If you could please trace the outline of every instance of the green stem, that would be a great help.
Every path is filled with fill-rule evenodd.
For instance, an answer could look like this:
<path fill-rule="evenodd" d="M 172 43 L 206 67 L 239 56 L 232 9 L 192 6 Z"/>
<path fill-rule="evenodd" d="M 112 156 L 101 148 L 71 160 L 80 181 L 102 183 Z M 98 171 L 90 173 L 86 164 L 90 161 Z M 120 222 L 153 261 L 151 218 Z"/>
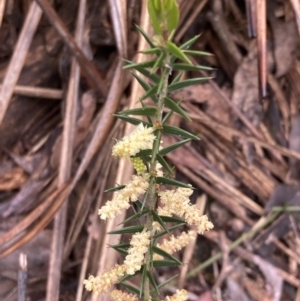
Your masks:
<path fill-rule="evenodd" d="M 156 202 L 156 180 L 155 176 L 157 161 L 157 154 L 158 154 L 161 141 L 162 131 L 161 133 L 162 124 L 162 120 L 164 104 L 164 100 L 167 95 L 168 91 L 169 70 L 168 67 L 164 67 L 162 71 L 161 79 L 160 84 L 158 91 L 159 94 L 157 106 L 157 111 L 155 123 L 156 129 L 156 138 L 153 144 L 150 166 L 150 172 L 151 176 L 148 189 L 149 195 L 147 201 L 147 206 L 150 211 L 147 217 L 147 221 L 146 226 L 148 231 L 152 233 L 153 229 L 153 216 L 152 212 L 155 210 Z M 151 254 L 151 247 L 153 243 L 153 238 L 151 238 L 150 246 L 145 256 L 145 263 L 147 271 L 151 272 L 152 265 L 151 262 L 152 261 Z M 151 301 L 150 289 L 150 285 L 148 277 L 146 277 L 144 285 L 144 301 Z M 170 57 L 168 53 L 166 53 L 166 57 L 164 62 L 164 66 L 169 66 L 170 62 Z"/>

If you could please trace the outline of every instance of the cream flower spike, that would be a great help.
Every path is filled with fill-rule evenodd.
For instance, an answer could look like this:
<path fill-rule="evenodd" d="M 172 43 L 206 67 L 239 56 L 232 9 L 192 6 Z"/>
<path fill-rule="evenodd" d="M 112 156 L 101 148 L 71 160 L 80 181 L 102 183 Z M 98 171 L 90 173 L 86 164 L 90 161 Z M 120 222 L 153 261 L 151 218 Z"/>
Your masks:
<path fill-rule="evenodd" d="M 152 223 L 152 234 L 156 234 L 154 233 L 161 231 L 162 229 L 162 227 L 158 222 L 154 221 Z"/>
<path fill-rule="evenodd" d="M 198 233 L 202 235 L 204 231 L 207 231 L 213 228 L 213 224 L 209 221 L 207 216 L 202 214 L 201 210 L 197 206 L 190 203 L 189 197 L 192 193 L 192 189 L 186 188 L 178 188 L 176 189 L 163 191 L 159 193 L 160 199 L 163 206 L 158 208 L 158 214 L 160 215 L 169 216 L 176 215 L 184 218 L 189 225 L 196 225 Z"/>
<path fill-rule="evenodd" d="M 101 275 L 96 277 L 92 276 L 89 276 L 89 278 L 83 281 L 83 283 L 88 291 L 92 291 L 97 294 L 106 294 L 109 290 L 111 286 L 117 283 L 120 279 L 122 277 L 125 275 L 125 271 L 126 267 L 123 265 L 117 265 L 110 270 L 105 272 Z"/>
<path fill-rule="evenodd" d="M 190 242 L 196 238 L 196 232 L 191 230 L 187 232 L 189 233 L 183 232 L 180 235 L 176 237 L 172 235 L 168 240 L 164 239 L 162 244 L 157 243 L 157 247 L 161 249 L 170 254 L 172 254 L 182 249 L 187 246 Z M 154 258 L 155 260 L 159 260 L 163 259 L 163 257 L 157 254 L 154 254 Z"/>
<path fill-rule="evenodd" d="M 150 231 L 142 231 L 144 232 L 137 233 L 133 235 L 130 243 L 131 247 L 128 250 L 128 254 L 125 259 L 124 264 L 127 268 L 126 269 L 126 273 L 130 275 L 134 275 L 135 272 L 140 270 L 142 265 L 144 261 L 144 255 L 148 250 L 148 249 L 150 242 L 150 237 L 151 235 Z"/>
<path fill-rule="evenodd" d="M 186 290 L 182 289 L 183 290 L 176 290 L 176 293 L 173 295 L 172 296 L 168 296 L 166 297 L 166 301 L 184 301 L 188 299 L 188 295 Z"/>
<path fill-rule="evenodd" d="M 138 297 L 137 296 L 130 293 L 125 292 L 118 290 L 114 289 L 110 294 L 111 298 L 116 301 L 138 301 Z"/>
<path fill-rule="evenodd" d="M 156 166 L 155 171 L 156 169 L 156 177 L 163 177 L 162 165 L 159 163 L 157 163 Z"/>
<path fill-rule="evenodd" d="M 116 192 L 115 193 L 114 197 L 111 201 L 107 201 L 105 205 L 100 209 L 98 211 L 100 218 L 104 220 L 113 218 L 122 212 L 122 210 L 130 208 L 130 201 L 133 202 L 137 201 L 138 197 L 146 192 L 148 188 L 149 184 L 148 180 L 149 174 L 145 174 L 143 175 L 132 175 L 132 181 L 127 184 L 125 188 Z"/>
<path fill-rule="evenodd" d="M 152 148 L 153 143 L 155 136 L 153 133 L 155 129 L 153 127 L 145 128 L 142 122 L 135 129 L 135 130 L 128 135 L 124 137 L 113 146 L 112 155 L 118 157 L 124 158 L 136 155 L 139 151 Z"/>

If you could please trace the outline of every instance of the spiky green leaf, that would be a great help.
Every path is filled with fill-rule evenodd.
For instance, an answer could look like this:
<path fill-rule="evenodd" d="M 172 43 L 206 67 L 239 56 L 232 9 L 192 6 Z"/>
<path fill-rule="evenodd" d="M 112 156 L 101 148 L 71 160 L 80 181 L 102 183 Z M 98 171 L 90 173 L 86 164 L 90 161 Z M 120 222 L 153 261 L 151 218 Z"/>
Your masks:
<path fill-rule="evenodd" d="M 188 49 L 191 45 L 195 43 L 195 42 L 200 36 L 201 35 L 197 35 L 193 37 L 192 38 L 181 45 L 180 44 L 180 49 L 186 51 L 186 49 Z"/>
<path fill-rule="evenodd" d="M 188 64 L 193 65 L 191 61 L 177 45 L 169 41 L 166 42 L 166 47 L 169 52 L 174 56 L 179 59 L 187 63 Z"/>
<path fill-rule="evenodd" d="M 169 174 L 173 174 L 173 170 L 165 159 L 161 155 L 157 154 L 157 159 L 160 164 L 167 170 Z"/>
<path fill-rule="evenodd" d="M 197 56 L 215 56 L 212 54 L 207 52 L 194 50 L 183 50 L 183 51 L 186 55 Z"/>
<path fill-rule="evenodd" d="M 143 36 L 147 42 L 150 46 L 152 48 L 156 48 L 156 47 L 153 43 L 151 38 L 150 37 L 141 27 L 136 24 L 135 25 L 137 29 Z"/>
<path fill-rule="evenodd" d="M 146 203 L 148 198 L 149 192 L 149 191 L 148 189 L 144 195 L 142 203 L 142 206 L 140 207 L 141 209 L 139 210 L 143 211 L 144 209 L 145 206 L 146 208 Z M 150 159 L 149 162 L 151 159 L 150 157 Z"/>
<path fill-rule="evenodd" d="M 151 70 L 151 74 L 153 74 L 156 70 L 159 67 L 163 65 L 163 62 L 165 58 L 165 53 L 163 52 L 162 51 L 159 55 L 159 56 L 156 61 L 156 62 L 152 68 Z"/>
<path fill-rule="evenodd" d="M 200 138 L 186 131 L 181 129 L 181 128 L 176 127 L 167 125 L 163 125 L 163 133 L 168 134 L 176 135 L 184 138 L 191 139 L 200 140 Z"/>
<path fill-rule="evenodd" d="M 148 116 L 152 116 L 156 114 L 157 110 L 155 107 L 141 107 L 139 108 L 131 109 L 118 112 L 117 114 L 120 115 L 135 115 Z"/>
<path fill-rule="evenodd" d="M 152 120 L 151 116 L 146 116 L 147 119 L 149 124 L 153 124 L 153 120 Z M 143 101 L 141 101 L 141 104 L 143 108 L 145 108 L 149 106 L 145 105 Z"/>
<path fill-rule="evenodd" d="M 139 83 L 146 92 L 148 92 L 151 88 L 143 79 L 136 74 L 134 73 L 132 73 L 134 77 L 138 80 Z M 154 95 L 150 98 L 156 103 L 157 103 L 157 99 L 156 95 Z"/>
<path fill-rule="evenodd" d="M 132 73 L 132 74 L 137 80 L 144 90 L 146 91 L 150 90 L 150 86 L 138 75 L 136 73 Z"/>
<path fill-rule="evenodd" d="M 193 65 L 193 66 L 188 64 L 180 63 L 175 63 L 172 65 L 172 69 L 175 70 L 195 71 L 203 70 L 208 71 L 210 71 L 214 70 L 216 69 L 211 67 L 199 65 Z"/>
<path fill-rule="evenodd" d="M 155 65 L 157 60 L 143 61 L 145 62 L 137 63 L 133 62 L 129 60 L 124 59 L 124 62 L 128 63 L 122 68 L 125 69 L 143 69 L 147 68 L 152 67 Z"/>
<path fill-rule="evenodd" d="M 151 274 L 148 270 L 147 272 L 147 276 L 150 281 L 150 282 L 154 288 L 154 289 L 159 296 L 160 293 L 158 287 L 154 278 L 152 274 L 152 272 Z"/>
<path fill-rule="evenodd" d="M 194 85 L 201 83 L 202 83 L 211 79 L 213 78 L 211 77 L 198 77 L 200 78 L 196 78 L 188 79 L 174 83 L 171 83 L 168 88 L 169 93 L 170 92 L 173 92 L 184 88 L 189 86 Z"/>
<path fill-rule="evenodd" d="M 153 86 L 147 91 L 146 92 L 140 99 L 141 100 L 143 100 L 149 97 L 151 97 L 151 98 L 157 95 L 159 86 L 159 83 Z"/>
<path fill-rule="evenodd" d="M 152 213 L 154 221 L 158 222 L 164 229 L 165 231 L 169 232 L 167 227 L 166 225 L 159 215 L 153 210 Z"/>
<path fill-rule="evenodd" d="M 146 54 L 148 55 L 152 55 L 154 54 L 159 55 L 161 52 L 161 50 L 157 47 L 153 48 L 152 48 L 140 51 L 140 53 Z"/>
<path fill-rule="evenodd" d="M 139 296 L 141 299 L 144 289 L 144 287 L 147 275 L 147 269 L 145 265 L 143 265 L 141 269 L 142 273 L 142 276 L 140 288 L 140 296 Z"/>
<path fill-rule="evenodd" d="M 118 244 L 112 245 L 109 246 L 123 255 L 126 256 L 127 256 L 128 252 L 127 251 L 130 246 L 130 244 L 129 243 L 125 243 L 123 242 Z"/>
<path fill-rule="evenodd" d="M 160 81 L 160 77 L 155 74 L 156 73 L 150 72 L 148 69 L 142 68 L 138 69 L 135 69 L 138 71 L 146 77 L 150 79 L 154 84 L 156 84 Z"/>
<path fill-rule="evenodd" d="M 127 256 L 128 254 L 127 250 L 122 248 L 120 248 L 112 247 L 112 248 L 124 256 Z"/>
<path fill-rule="evenodd" d="M 169 283 L 177 277 L 178 277 L 178 274 L 175 275 L 159 285 L 158 288 L 160 289 Z"/>
<path fill-rule="evenodd" d="M 185 223 L 180 223 L 178 224 L 168 228 L 169 232 L 173 232 L 172 231 L 185 225 L 187 224 Z M 165 231 L 162 231 L 158 233 L 154 236 L 154 239 L 156 239 L 166 234 L 168 232 L 164 230 Z"/>
<path fill-rule="evenodd" d="M 185 223 L 185 220 L 180 218 L 175 217 L 163 216 L 160 215 L 160 218 L 165 222 L 172 222 L 181 223 Z"/>
<path fill-rule="evenodd" d="M 120 284 L 129 279 L 133 277 L 137 274 L 139 274 L 139 271 L 137 271 L 135 275 L 126 275 L 121 278 L 118 282 Z"/>
<path fill-rule="evenodd" d="M 110 188 L 104 191 L 107 192 L 112 192 L 121 190 L 127 186 L 125 185 L 118 185 L 118 186 L 111 188 Z"/>
<path fill-rule="evenodd" d="M 191 120 L 188 114 L 174 101 L 171 98 L 167 97 L 164 100 L 164 102 L 165 106 L 172 110 L 183 117 L 188 120 Z"/>
<path fill-rule="evenodd" d="M 140 209 L 142 206 L 142 202 L 139 200 L 138 199 L 135 203 Z"/>
<path fill-rule="evenodd" d="M 164 156 L 170 152 L 182 146 L 188 142 L 192 140 L 190 139 L 184 139 L 186 140 L 182 140 L 175 143 L 159 151 L 159 154 L 162 156 Z"/>
<path fill-rule="evenodd" d="M 182 72 L 178 72 L 178 73 L 172 81 L 171 83 L 173 83 L 171 84 L 175 83 L 179 82 L 184 72 L 185 71 L 180 71 Z"/>
<path fill-rule="evenodd" d="M 146 150 L 142 150 L 134 156 L 136 157 L 140 157 L 141 158 L 149 156 L 152 154 L 152 150 L 150 149 Z"/>
<path fill-rule="evenodd" d="M 173 29 L 168 37 L 168 41 L 172 41 L 175 35 L 175 32 L 177 31 L 174 30 Z"/>
<path fill-rule="evenodd" d="M 153 267 L 165 267 L 176 266 L 180 265 L 180 264 L 173 261 L 167 260 L 154 260 L 153 263 Z"/>
<path fill-rule="evenodd" d="M 136 213 L 128 218 L 122 222 L 124 224 L 130 221 L 135 220 L 148 213 L 150 211 L 147 209 L 145 209 L 141 211 Z"/>
<path fill-rule="evenodd" d="M 195 36 L 181 45 L 179 47 L 182 52 L 186 57 L 188 53 L 186 53 L 186 49 L 187 49 L 198 39 L 200 35 L 196 35 L 198 36 Z M 171 61 L 171 65 L 173 65 L 176 59 L 177 58 L 173 55 L 170 60 Z"/>
<path fill-rule="evenodd" d="M 162 177 L 157 177 L 156 179 L 156 183 L 164 185 L 169 185 L 177 187 L 189 188 L 193 188 L 189 185 L 176 180 L 168 178 Z"/>
<path fill-rule="evenodd" d="M 115 248 L 120 248 L 127 249 L 131 246 L 130 245 L 129 243 L 121 242 L 119 244 L 111 245 L 109 245 L 110 247 Z"/>
<path fill-rule="evenodd" d="M 122 282 L 122 283 L 119 284 L 123 286 L 129 291 L 127 292 L 129 292 L 134 294 L 138 296 L 140 296 L 140 290 L 126 283 Z"/>
<path fill-rule="evenodd" d="M 139 119 L 127 116 L 126 115 L 114 114 L 114 116 L 129 123 L 136 125 L 140 125 L 138 124 L 143 123 L 144 126 L 151 127 L 152 125 L 147 122 L 144 121 Z"/>
<path fill-rule="evenodd" d="M 144 227 L 142 226 L 128 226 L 130 227 L 126 227 L 119 229 L 118 229 L 107 233 L 110 234 L 121 234 L 130 233 L 132 234 L 143 231 Z"/>
<path fill-rule="evenodd" d="M 162 121 L 163 126 L 169 119 L 172 115 L 173 115 L 174 111 L 170 110 L 164 117 Z"/>
<path fill-rule="evenodd" d="M 152 248 L 155 253 L 164 257 L 179 264 L 180 266 L 182 263 L 182 262 L 176 258 L 174 257 L 169 253 L 163 250 L 162 249 L 155 246 L 152 247 Z"/>

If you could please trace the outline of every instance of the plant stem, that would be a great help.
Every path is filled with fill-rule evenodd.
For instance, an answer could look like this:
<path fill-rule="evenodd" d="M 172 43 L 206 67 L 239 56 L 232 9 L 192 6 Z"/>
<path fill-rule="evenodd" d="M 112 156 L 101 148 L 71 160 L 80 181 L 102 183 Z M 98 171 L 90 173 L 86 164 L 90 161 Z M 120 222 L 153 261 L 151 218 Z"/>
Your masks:
<path fill-rule="evenodd" d="M 229 251 L 233 250 L 241 244 L 248 240 L 250 238 L 260 230 L 262 229 L 275 220 L 280 214 L 280 212 L 276 212 L 274 213 L 273 213 L 265 219 L 263 223 L 260 224 L 253 227 L 250 231 L 245 233 L 229 245 Z M 187 278 L 193 277 L 199 273 L 205 268 L 210 265 L 214 262 L 220 259 L 221 259 L 224 254 L 222 252 L 218 252 L 213 256 L 193 269 L 187 274 Z"/>
<path fill-rule="evenodd" d="M 161 77 L 159 94 L 157 106 L 157 112 L 156 117 L 155 124 L 157 128 L 156 133 L 156 138 L 153 144 L 150 166 L 150 172 L 151 176 L 149 184 L 149 194 L 147 202 L 147 206 L 150 210 L 147 216 L 147 222 L 146 226 L 148 231 L 152 233 L 153 229 L 153 216 L 152 212 L 155 210 L 156 202 L 156 180 L 155 176 L 157 160 L 157 154 L 158 154 L 161 141 L 162 131 L 161 133 L 162 123 L 162 119 L 164 104 L 164 100 L 167 95 L 168 91 L 169 69 L 168 67 L 170 63 L 170 54 L 166 53 L 164 64 Z M 145 256 L 145 263 L 147 271 L 151 272 L 151 260 L 152 262 L 151 248 L 153 241 L 152 236 L 150 246 Z M 146 277 L 144 285 L 144 301 L 151 301 L 150 290 L 150 285 L 148 277 Z"/>

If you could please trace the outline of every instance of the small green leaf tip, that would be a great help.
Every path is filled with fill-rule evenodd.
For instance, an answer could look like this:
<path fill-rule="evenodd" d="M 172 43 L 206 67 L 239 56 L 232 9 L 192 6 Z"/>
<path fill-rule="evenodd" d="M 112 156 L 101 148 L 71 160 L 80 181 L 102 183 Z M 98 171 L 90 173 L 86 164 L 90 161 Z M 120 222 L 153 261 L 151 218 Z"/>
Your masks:
<path fill-rule="evenodd" d="M 156 35 L 161 36 L 168 36 L 171 32 L 177 28 L 179 21 L 180 11 L 176 0 L 148 0 L 148 10 L 153 28 Z"/>
<path fill-rule="evenodd" d="M 173 43 L 169 41 L 167 41 L 166 46 L 167 50 L 173 55 L 177 58 L 178 58 L 186 63 L 190 65 L 194 65 L 193 64 L 191 61 L 183 51 L 177 46 Z"/>

